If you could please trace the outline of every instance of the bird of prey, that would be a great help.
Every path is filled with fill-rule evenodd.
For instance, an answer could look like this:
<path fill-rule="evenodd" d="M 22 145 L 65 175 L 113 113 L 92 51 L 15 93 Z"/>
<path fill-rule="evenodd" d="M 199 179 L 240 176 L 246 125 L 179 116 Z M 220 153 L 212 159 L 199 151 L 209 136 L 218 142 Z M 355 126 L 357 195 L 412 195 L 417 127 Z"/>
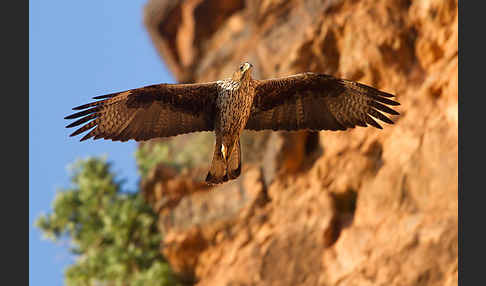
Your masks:
<path fill-rule="evenodd" d="M 80 118 L 66 127 L 82 126 L 71 134 L 71 137 L 90 130 L 81 140 L 102 138 L 117 141 L 125 141 L 132 139 L 139 141 L 159 137 L 166 137 L 198 131 L 215 131 L 216 141 L 212 162 L 206 178 L 208 184 L 220 183 L 239 177 L 241 169 L 240 135 L 244 129 L 251 130 L 285 130 L 289 131 L 302 130 L 340 130 L 369 125 L 383 129 L 372 117 L 393 125 L 392 120 L 380 112 L 396 115 L 400 114 L 388 106 L 396 106 L 400 104 L 390 99 L 393 95 L 360 83 L 338 78 L 329 75 L 308 72 L 274 79 L 256 80 L 251 77 L 252 64 L 245 62 L 239 66 L 231 78 L 207 83 L 181 84 L 158 84 L 95 97 L 97 101 L 73 108 L 73 110 L 83 110 L 65 117 L 65 119 Z"/>

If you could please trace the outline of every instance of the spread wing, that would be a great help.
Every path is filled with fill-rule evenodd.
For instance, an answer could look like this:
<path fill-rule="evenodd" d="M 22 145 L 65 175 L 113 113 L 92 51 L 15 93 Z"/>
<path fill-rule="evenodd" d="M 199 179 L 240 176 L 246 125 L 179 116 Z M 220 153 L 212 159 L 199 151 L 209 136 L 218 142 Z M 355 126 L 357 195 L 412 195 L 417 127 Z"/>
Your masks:
<path fill-rule="evenodd" d="M 73 110 L 83 110 L 65 117 L 65 119 L 81 118 L 65 127 L 82 126 L 69 136 L 74 136 L 91 129 L 80 141 L 90 138 L 98 139 L 102 138 L 117 141 L 126 141 L 130 139 L 141 140 L 146 140 L 156 137 L 165 137 L 197 131 L 208 131 L 213 130 L 214 111 L 218 88 L 216 83 L 204 83 L 202 84 L 167 84 L 153 85 L 111 94 L 94 97 L 97 101 L 73 108 Z"/>
<path fill-rule="evenodd" d="M 287 77 L 256 81 L 256 93 L 251 114 L 245 129 L 254 130 L 272 129 L 277 130 L 297 130 L 301 129 L 316 130 L 343 130 L 357 126 L 365 127 L 369 124 L 377 128 L 382 128 L 372 117 L 390 124 L 394 122 L 380 112 L 396 115 L 400 114 L 386 105 L 397 106 L 398 102 L 389 99 L 393 95 L 356 82 L 335 78 L 329 75 L 310 73 L 304 73 Z"/>

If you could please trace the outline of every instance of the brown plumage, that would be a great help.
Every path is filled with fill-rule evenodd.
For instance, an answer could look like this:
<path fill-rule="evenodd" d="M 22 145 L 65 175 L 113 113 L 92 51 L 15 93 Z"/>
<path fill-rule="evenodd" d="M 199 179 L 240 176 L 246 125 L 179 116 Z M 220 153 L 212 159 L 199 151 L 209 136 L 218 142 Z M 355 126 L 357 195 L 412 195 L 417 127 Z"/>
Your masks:
<path fill-rule="evenodd" d="M 215 131 L 216 143 L 212 163 L 206 179 L 207 183 L 220 183 L 238 177 L 241 171 L 241 152 L 239 138 L 243 129 L 254 130 L 344 130 L 369 124 L 377 128 L 382 128 L 372 117 L 393 125 L 393 121 L 380 112 L 396 115 L 400 114 L 386 105 L 396 106 L 400 104 L 390 99 L 393 95 L 359 83 L 317 73 L 305 73 L 279 78 L 263 80 L 255 80 L 251 78 L 252 65 L 244 62 L 230 79 L 213 82 L 194 84 L 159 84 L 96 97 L 101 100 L 73 108 L 80 111 L 64 118 L 67 119 L 81 118 L 66 127 L 72 127 L 84 124 L 70 136 L 90 130 L 81 140 L 102 138 L 117 141 L 126 141 L 133 138 L 138 141 L 199 131 Z"/>

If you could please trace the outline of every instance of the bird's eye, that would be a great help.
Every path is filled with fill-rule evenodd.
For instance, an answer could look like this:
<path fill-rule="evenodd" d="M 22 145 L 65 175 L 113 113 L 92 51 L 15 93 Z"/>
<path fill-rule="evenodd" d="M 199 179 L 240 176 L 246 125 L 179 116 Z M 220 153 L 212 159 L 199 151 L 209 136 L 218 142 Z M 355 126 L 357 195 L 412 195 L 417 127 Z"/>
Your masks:
<path fill-rule="evenodd" d="M 244 65 L 241 65 L 240 68 L 241 71 L 243 71 L 244 67 Z"/>

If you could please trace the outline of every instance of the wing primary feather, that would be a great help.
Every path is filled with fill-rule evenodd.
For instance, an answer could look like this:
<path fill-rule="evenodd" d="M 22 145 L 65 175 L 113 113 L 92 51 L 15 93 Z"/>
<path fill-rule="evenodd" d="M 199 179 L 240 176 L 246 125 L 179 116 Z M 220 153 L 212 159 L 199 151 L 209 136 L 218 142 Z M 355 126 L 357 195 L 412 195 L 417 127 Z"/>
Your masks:
<path fill-rule="evenodd" d="M 395 95 L 385 92 L 382 91 L 372 87 L 360 84 L 360 88 L 361 86 L 367 93 L 372 94 L 377 96 L 386 97 L 388 98 L 395 97 Z"/>
<path fill-rule="evenodd" d="M 393 115 L 399 115 L 399 112 L 396 111 L 380 103 L 375 101 L 371 101 L 369 105 L 375 108 L 380 111 L 386 112 Z"/>
<path fill-rule="evenodd" d="M 381 113 L 373 109 L 371 109 L 367 112 L 371 115 L 376 118 L 380 119 L 380 120 L 385 122 L 389 124 L 393 124 L 393 121 L 391 120 L 387 117 Z"/>
<path fill-rule="evenodd" d="M 366 122 L 371 125 L 379 129 L 383 129 L 381 125 L 380 125 L 372 118 L 368 115 L 366 115 Z"/>
<path fill-rule="evenodd" d="M 374 92 L 375 93 L 380 96 L 385 97 L 395 97 L 395 95 L 385 92 L 378 90 L 374 88 L 369 87 L 365 87 L 368 89 L 372 89 Z"/>
<path fill-rule="evenodd" d="M 85 109 L 91 107 L 100 105 L 104 103 L 105 101 L 106 100 L 102 100 L 100 101 L 92 102 L 87 104 L 81 105 L 73 108 L 73 110 L 78 110 Z"/>
<path fill-rule="evenodd" d="M 371 96 L 373 99 L 382 103 L 394 106 L 396 106 L 400 105 L 400 103 L 386 98 L 380 96 L 375 94 L 372 94 Z"/>
<path fill-rule="evenodd" d="M 92 121 L 86 124 L 72 133 L 70 136 L 75 136 L 87 130 L 88 130 L 93 127 L 97 124 L 96 120 L 94 121 Z"/>
<path fill-rule="evenodd" d="M 121 93 L 122 92 L 117 92 L 115 93 L 107 94 L 93 97 L 93 99 L 101 99 L 110 98 L 115 96 Z"/>
<path fill-rule="evenodd" d="M 72 119 L 80 117 L 91 113 L 96 112 L 100 110 L 99 106 L 79 112 L 66 116 L 64 119 Z"/>
<path fill-rule="evenodd" d="M 80 139 L 80 143 L 82 141 L 84 141 L 94 136 L 96 132 L 96 129 L 91 130 L 90 132 Z"/>
<path fill-rule="evenodd" d="M 77 126 L 88 121 L 97 117 L 97 114 L 91 114 L 89 115 L 84 117 L 66 126 L 66 128 L 70 128 L 76 126 Z"/>
<path fill-rule="evenodd" d="M 394 97 L 395 95 L 377 89 L 358 82 L 354 82 L 349 80 L 342 80 L 345 86 L 349 86 L 354 89 L 357 89 L 359 92 L 359 89 L 361 89 L 365 91 L 365 93 L 372 94 L 384 97 Z"/>

